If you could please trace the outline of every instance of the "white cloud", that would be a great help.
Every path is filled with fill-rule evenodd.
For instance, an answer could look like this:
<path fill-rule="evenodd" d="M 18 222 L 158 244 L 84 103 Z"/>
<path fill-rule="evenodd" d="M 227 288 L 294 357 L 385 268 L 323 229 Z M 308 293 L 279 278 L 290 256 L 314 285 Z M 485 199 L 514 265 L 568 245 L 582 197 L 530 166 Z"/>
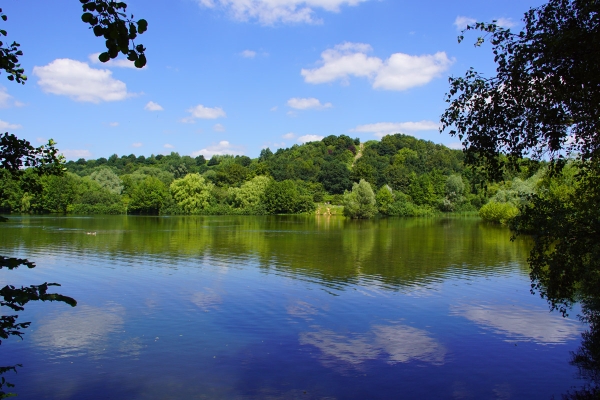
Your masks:
<path fill-rule="evenodd" d="M 226 129 L 225 128 L 222 124 L 218 123 L 213 126 L 213 130 L 216 132 L 225 132 Z"/>
<path fill-rule="evenodd" d="M 271 108 L 270 111 L 274 112 L 278 110 L 278 106 L 275 106 Z"/>
<path fill-rule="evenodd" d="M 455 25 L 457 30 L 460 31 L 466 29 L 467 25 L 471 25 L 476 23 L 477 21 L 476 19 L 464 16 L 457 16 L 454 22 L 454 26 Z"/>
<path fill-rule="evenodd" d="M 115 127 L 119 126 L 119 122 L 111 122 L 110 121 L 109 126 L 114 127 Z"/>
<path fill-rule="evenodd" d="M 415 56 L 402 53 L 394 53 L 385 61 L 377 57 L 370 57 L 366 54 L 373 50 L 369 44 L 345 42 L 321 53 L 320 67 L 312 69 L 302 69 L 301 74 L 307 83 L 317 84 L 331 82 L 339 80 L 344 84 L 349 84 L 349 77 L 363 77 L 372 81 L 373 88 L 377 89 L 402 91 L 413 87 L 425 85 L 445 72 L 453 62 L 443 51 L 430 55 Z"/>
<path fill-rule="evenodd" d="M 331 12 L 339 12 L 342 6 L 354 6 L 369 0 L 255 0 L 195 0 L 202 6 L 209 8 L 219 8 L 224 10 L 230 14 L 233 18 L 242 21 L 255 20 L 264 25 L 272 25 L 276 23 L 321 23 L 320 19 L 314 17 L 315 9 L 321 9 Z"/>
<path fill-rule="evenodd" d="M 300 110 L 313 109 L 321 109 L 333 107 L 331 103 L 321 104 L 320 100 L 313 98 L 290 98 L 287 103 L 289 107 Z"/>
<path fill-rule="evenodd" d="M 88 150 L 74 150 L 66 149 L 61 151 L 62 154 L 68 159 L 73 159 L 86 158 L 88 159 L 92 157 L 92 153 Z"/>
<path fill-rule="evenodd" d="M 290 140 L 295 138 L 296 136 L 293 132 L 289 132 L 289 133 L 282 135 L 282 138 Z"/>
<path fill-rule="evenodd" d="M 296 140 L 300 143 L 305 143 L 315 141 L 319 141 L 323 139 L 324 137 L 325 136 L 315 135 L 305 135 L 300 137 Z"/>
<path fill-rule="evenodd" d="M 163 147 L 169 149 L 175 148 L 174 147 L 174 146 L 170 144 L 166 143 L 168 144 L 164 144 Z"/>
<path fill-rule="evenodd" d="M 143 146 L 144 145 L 140 142 L 134 142 L 136 143 L 132 143 L 132 147 L 138 148 Z"/>
<path fill-rule="evenodd" d="M 188 123 L 194 123 L 196 119 L 216 119 L 222 117 L 226 117 L 226 113 L 222 109 L 217 107 L 213 108 L 206 107 L 200 104 L 187 110 L 191 115 L 182 119 L 181 122 Z"/>
<path fill-rule="evenodd" d="M 228 141 L 221 141 L 217 144 L 214 144 L 198 151 L 193 152 L 192 155 L 194 157 L 202 155 L 206 157 L 211 157 L 214 155 L 243 155 L 243 149 L 239 146 L 235 146 L 231 145 Z"/>
<path fill-rule="evenodd" d="M 340 80 L 344 83 L 348 83 L 349 76 L 363 77 L 372 78 L 383 65 L 382 60 L 376 57 L 369 57 L 365 54 L 373 50 L 368 44 L 346 42 L 335 46 L 333 49 L 324 50 L 321 54 L 321 67 L 312 70 L 304 69 L 301 70 L 301 75 L 305 78 L 305 82 L 315 84 L 331 82 L 336 80 Z"/>
<path fill-rule="evenodd" d="M 98 59 L 99 53 L 95 53 L 88 56 L 89 61 L 93 64 L 98 64 L 103 65 L 107 67 L 129 68 L 139 70 L 135 67 L 134 62 L 124 59 L 112 59 L 105 63 L 103 63 Z"/>
<path fill-rule="evenodd" d="M 245 58 L 254 58 L 256 55 L 257 54 L 256 51 L 249 50 L 245 50 L 241 52 L 240 55 Z"/>
<path fill-rule="evenodd" d="M 35 66 L 32 73 L 39 78 L 38 83 L 44 92 L 59 95 L 65 95 L 76 101 L 99 103 L 103 101 L 118 101 L 130 96 L 124 82 L 112 78 L 112 72 L 104 69 L 93 69 L 87 64 L 79 61 L 68 59 L 57 59 L 43 67 Z"/>
<path fill-rule="evenodd" d="M 9 95 L 5 87 L 0 87 L 0 108 L 4 108 L 9 107 L 13 104 L 13 96 Z"/>
<path fill-rule="evenodd" d="M 22 126 L 18 124 L 12 124 L 2 120 L 0 120 L 0 130 L 2 131 L 7 130 L 11 130 L 18 129 L 22 128 Z"/>
<path fill-rule="evenodd" d="M 21 101 L 14 100 L 14 97 L 8 93 L 7 89 L 4 87 L 0 86 L 0 108 L 7 108 L 12 106 L 19 107 L 25 106 L 25 103 L 19 102 Z"/>
<path fill-rule="evenodd" d="M 511 28 L 517 25 L 511 18 L 499 18 L 496 20 L 496 24 L 501 27 L 506 28 Z"/>
<path fill-rule="evenodd" d="M 386 61 L 384 66 L 378 73 L 372 86 L 377 89 L 402 91 L 413 87 L 422 86 L 428 83 L 435 78 L 439 77 L 449 68 L 453 61 L 449 59 L 444 52 L 439 52 L 432 55 L 413 56 L 401 53 L 395 53 Z"/>
<path fill-rule="evenodd" d="M 364 132 L 373 133 L 375 136 L 380 137 L 390 134 L 406 132 L 411 132 L 434 130 L 439 130 L 439 123 L 423 120 L 424 121 L 412 122 L 383 122 L 371 124 L 360 125 L 350 130 L 352 132 Z"/>
<path fill-rule="evenodd" d="M 144 109 L 150 111 L 162 111 L 164 110 L 163 107 L 156 103 L 152 101 L 150 101 L 145 105 Z"/>

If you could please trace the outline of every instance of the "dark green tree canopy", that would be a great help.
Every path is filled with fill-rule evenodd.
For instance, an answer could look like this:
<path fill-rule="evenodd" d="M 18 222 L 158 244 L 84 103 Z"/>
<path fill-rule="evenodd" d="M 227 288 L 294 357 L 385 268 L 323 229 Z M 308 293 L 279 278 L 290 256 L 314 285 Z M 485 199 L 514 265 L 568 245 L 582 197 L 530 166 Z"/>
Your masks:
<path fill-rule="evenodd" d="M 451 134 L 459 136 L 465 147 L 468 161 L 485 165 L 492 174 L 500 172 L 498 154 L 507 153 L 512 163 L 524 155 L 538 159 L 549 157 L 556 161 L 569 154 L 576 154 L 584 160 L 597 157 L 600 153 L 600 54 L 597 50 L 600 39 L 600 3 L 596 0 L 551 0 L 547 4 L 530 10 L 524 16 L 525 26 L 521 32 L 514 33 L 495 24 L 478 23 L 466 29 L 482 31 L 490 40 L 498 73 L 488 79 L 471 68 L 463 77 L 450 78 L 451 88 L 447 98 L 449 106 L 442 116 L 442 130 L 450 129 Z M 476 45 L 481 45 L 486 37 L 480 37 Z"/>

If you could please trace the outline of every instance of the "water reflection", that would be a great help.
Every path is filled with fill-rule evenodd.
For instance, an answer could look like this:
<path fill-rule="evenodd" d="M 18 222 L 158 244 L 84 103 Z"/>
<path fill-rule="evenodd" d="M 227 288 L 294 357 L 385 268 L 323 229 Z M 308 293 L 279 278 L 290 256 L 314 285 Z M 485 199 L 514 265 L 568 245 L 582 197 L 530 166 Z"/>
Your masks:
<path fill-rule="evenodd" d="M 541 310 L 526 309 L 516 306 L 507 307 L 506 305 L 460 305 L 451 307 L 451 314 L 461 316 L 486 328 L 507 336 L 508 341 L 532 341 L 539 344 L 555 344 L 564 343 L 577 337 L 581 330 L 581 326 L 578 322 L 563 318 L 559 314 Z"/>
<path fill-rule="evenodd" d="M 177 266 L 178 260 L 197 259 L 197 265 L 208 263 L 212 265 L 255 262 L 267 273 L 274 273 L 328 285 L 336 290 L 366 279 L 393 290 L 440 281 L 449 275 L 467 276 L 488 271 L 509 273 L 515 269 L 526 270 L 523 258 L 527 250 L 527 241 L 521 238 L 512 243 L 506 230 L 470 220 L 464 223 L 443 219 L 387 219 L 372 221 L 350 221 L 342 218 L 306 217 L 115 217 L 94 218 L 15 218 L 5 225 L 19 235 L 3 234 L 3 247 L 17 249 L 24 248 L 31 249 L 46 257 L 54 255 L 73 257 L 85 257 L 92 254 L 104 254 L 115 260 L 129 263 L 133 268 L 142 262 L 147 263 L 149 254 L 162 260 L 156 266 Z M 90 231 L 97 232 L 97 236 L 85 235 Z"/>
<path fill-rule="evenodd" d="M 105 307 L 101 308 L 84 305 L 79 306 L 75 309 L 61 313 L 50 319 L 41 320 L 31 339 L 39 346 L 54 353 L 57 358 L 77 356 L 83 354 L 89 354 L 97 356 L 105 352 L 105 347 L 102 343 L 107 342 L 109 334 L 118 330 L 122 330 L 124 323 L 125 308 L 117 304 L 110 304 Z"/>
<path fill-rule="evenodd" d="M 52 398 L 100 398 L 108 387 L 115 388 L 112 399 L 147 398 L 336 398 L 340 399 L 439 398 L 547 398 L 567 390 L 575 370 L 565 362 L 578 336 L 572 324 L 548 316 L 528 291 L 526 239 L 510 243 L 508 230 L 486 225 L 475 219 L 399 219 L 351 221 L 340 218 L 289 217 L 148 217 L 42 218 L 13 218 L 0 233 L 2 251 L 38 259 L 40 267 L 26 273 L 40 274 L 40 281 L 57 281 L 82 304 L 66 313 L 36 314 L 34 329 L 20 345 L 2 347 L 28 367 L 27 374 L 18 374 L 18 387 L 24 398 L 42 398 L 64 378 L 63 390 Z M 528 340 L 528 346 L 507 346 L 505 340 Z M 90 287 L 109 289 L 113 304 L 105 304 L 107 293 Z M 482 327 L 499 335 L 480 335 Z M 537 344 L 562 344 L 541 347 Z"/>
<path fill-rule="evenodd" d="M 191 302 L 195 304 L 200 309 L 207 312 L 212 309 L 216 309 L 222 302 L 221 295 L 217 293 L 214 289 L 209 288 L 205 288 L 204 291 L 194 293 L 191 298 Z"/>
<path fill-rule="evenodd" d="M 313 327 L 314 331 L 301 333 L 299 337 L 300 344 L 315 346 L 319 351 L 318 357 L 322 364 L 328 368 L 343 369 L 350 367 L 360 369 L 364 362 L 379 359 L 391 365 L 398 363 L 407 363 L 415 360 L 436 365 L 443 365 L 446 354 L 446 349 L 425 331 L 398 323 L 390 325 L 374 325 L 370 331 L 362 334 L 354 333 L 344 334 L 321 328 L 317 326 Z"/>

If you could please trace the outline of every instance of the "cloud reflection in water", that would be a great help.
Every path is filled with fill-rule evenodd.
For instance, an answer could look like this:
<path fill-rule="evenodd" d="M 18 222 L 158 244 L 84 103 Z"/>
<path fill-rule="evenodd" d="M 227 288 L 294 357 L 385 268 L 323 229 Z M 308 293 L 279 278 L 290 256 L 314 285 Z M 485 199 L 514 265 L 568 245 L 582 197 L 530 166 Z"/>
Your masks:
<path fill-rule="evenodd" d="M 500 305 L 460 305 L 451 307 L 451 314 L 464 317 L 480 325 L 490 328 L 495 331 L 510 336 L 509 340 L 520 340 L 531 341 L 541 344 L 554 344 L 563 343 L 578 337 L 581 329 L 580 325 L 576 322 L 565 318 L 556 313 L 551 313 L 539 310 L 530 310 L 514 306 Z"/>
<path fill-rule="evenodd" d="M 330 368 L 345 367 L 349 366 L 360 369 L 361 364 L 369 360 L 375 360 L 381 358 L 389 364 L 406 363 L 413 361 L 419 361 L 437 364 L 444 364 L 446 349 L 425 331 L 401 324 L 392 325 L 377 325 L 365 334 L 351 334 L 347 335 L 339 334 L 329 330 L 322 329 L 312 332 L 301 333 L 299 339 L 301 345 L 312 345 L 320 350 L 319 357 L 323 365 Z"/>
<path fill-rule="evenodd" d="M 72 310 L 58 314 L 55 318 L 41 322 L 38 328 L 33 334 L 33 340 L 39 346 L 59 353 L 58 357 L 67 357 L 81 353 L 101 354 L 105 348 L 103 342 L 107 339 L 109 334 L 123 328 L 125 310 L 122 306 L 114 304 L 103 308 L 81 305 Z"/>

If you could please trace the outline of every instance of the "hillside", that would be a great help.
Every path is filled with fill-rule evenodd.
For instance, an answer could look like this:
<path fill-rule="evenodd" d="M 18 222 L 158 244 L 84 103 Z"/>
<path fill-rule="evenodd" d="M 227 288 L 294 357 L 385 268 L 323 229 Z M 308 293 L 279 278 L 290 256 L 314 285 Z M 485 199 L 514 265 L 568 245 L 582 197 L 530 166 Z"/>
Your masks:
<path fill-rule="evenodd" d="M 463 165 L 463 152 L 402 134 L 396 134 L 363 143 L 344 135 L 327 137 L 321 140 L 277 150 L 274 154 L 269 148 L 262 150 L 258 158 L 223 155 L 210 158 L 182 156 L 174 152 L 168 155 L 137 156 L 133 154 L 92 160 L 67 161 L 65 176 L 38 176 L 26 170 L 19 181 L 14 181 L 8 175 L 0 177 L 1 190 L 0 209 L 5 212 L 118 213 L 183 214 L 256 214 L 313 212 L 317 203 L 342 204 L 342 194 L 362 179 L 368 182 L 377 196 L 379 213 L 386 215 L 419 215 L 437 212 L 478 210 L 487 200 L 486 183 L 477 172 Z M 530 174 L 535 171 L 526 168 L 521 174 Z"/>

